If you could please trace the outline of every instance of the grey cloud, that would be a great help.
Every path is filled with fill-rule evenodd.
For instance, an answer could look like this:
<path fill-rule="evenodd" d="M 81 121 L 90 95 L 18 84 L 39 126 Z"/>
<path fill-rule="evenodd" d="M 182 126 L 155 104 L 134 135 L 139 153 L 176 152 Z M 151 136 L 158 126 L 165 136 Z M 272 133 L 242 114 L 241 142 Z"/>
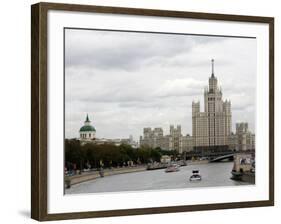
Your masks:
<path fill-rule="evenodd" d="M 223 38 L 191 36 L 138 34 L 131 33 L 105 32 L 101 35 L 97 32 L 74 31 L 66 32 L 67 44 L 66 48 L 65 97 L 66 137 L 77 137 L 79 129 L 83 123 L 87 112 L 97 130 L 97 136 L 110 138 L 125 137 L 132 133 L 136 139 L 141 134 L 144 126 L 161 126 L 167 130 L 170 124 L 182 124 L 183 134 L 191 133 L 191 104 L 193 100 L 199 99 L 203 110 L 203 95 L 204 87 L 208 85 L 208 79 L 210 75 L 210 59 L 215 57 L 215 73 L 223 91 L 223 98 L 231 99 L 233 111 L 233 124 L 239 120 L 249 122 L 250 127 L 254 127 L 256 64 L 256 48 L 254 40 L 234 38 Z"/>
<path fill-rule="evenodd" d="M 150 65 L 156 63 L 162 62 L 163 65 L 176 56 L 190 51 L 199 44 L 203 45 L 221 40 L 222 41 L 224 39 L 212 37 L 207 38 L 182 35 L 172 35 L 140 33 L 111 32 L 111 36 L 107 35 L 107 31 L 98 31 L 94 30 L 86 31 L 79 31 L 86 33 L 78 38 L 77 35 L 78 30 L 67 30 L 65 45 L 66 55 L 65 61 L 67 67 L 77 67 L 94 66 L 97 68 L 108 70 L 118 69 L 123 70 L 136 70 L 141 66 Z"/>

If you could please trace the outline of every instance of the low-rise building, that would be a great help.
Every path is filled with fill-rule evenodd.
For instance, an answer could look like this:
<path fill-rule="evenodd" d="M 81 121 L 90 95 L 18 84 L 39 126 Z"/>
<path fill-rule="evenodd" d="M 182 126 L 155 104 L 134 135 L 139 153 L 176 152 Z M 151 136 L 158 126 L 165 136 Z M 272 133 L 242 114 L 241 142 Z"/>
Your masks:
<path fill-rule="evenodd" d="M 182 136 L 181 139 L 181 152 L 179 153 L 188 152 L 189 152 L 193 150 L 193 140 L 192 136 L 188 135 L 184 136 Z"/>
<path fill-rule="evenodd" d="M 175 125 L 170 125 L 170 132 L 167 136 L 163 134 L 163 129 L 161 128 L 155 128 L 153 129 L 149 127 L 143 129 L 143 136 L 140 137 L 140 145 L 143 146 L 147 146 L 152 148 L 156 148 L 158 147 L 164 150 L 174 150 L 180 153 L 182 153 L 185 151 L 192 151 L 193 145 L 192 140 L 192 136 L 189 135 L 183 136 L 181 132 L 181 127 L 180 125 L 174 126 Z"/>
<path fill-rule="evenodd" d="M 255 135 L 249 131 L 248 127 L 248 123 L 237 123 L 236 126 L 237 144 L 237 149 L 238 151 L 253 150 L 255 149 Z"/>
<path fill-rule="evenodd" d="M 242 123 L 236 123 L 236 133 L 231 133 L 230 137 L 229 138 L 229 147 L 231 150 L 240 151 L 254 150 L 255 148 L 255 134 L 249 131 L 248 127 L 248 123 L 244 122 L 240 122 Z"/>
<path fill-rule="evenodd" d="M 83 126 L 80 128 L 79 133 L 79 139 L 82 145 L 87 144 L 85 143 L 104 144 L 113 144 L 117 146 L 119 146 L 122 144 L 126 144 L 130 145 L 134 148 L 136 148 L 138 147 L 138 143 L 135 141 L 134 141 L 132 136 L 130 134 L 129 138 L 118 138 L 114 139 L 102 138 L 96 138 L 96 130 L 94 126 L 92 125 L 88 115 L 87 113 L 86 119 Z"/>
<path fill-rule="evenodd" d="M 171 161 L 171 157 L 167 155 L 163 155 L 162 157 L 161 155 L 160 162 L 163 163 L 170 163 Z"/>
<path fill-rule="evenodd" d="M 96 138 L 96 139 L 92 141 L 92 143 L 97 144 L 113 144 L 117 146 L 121 146 L 119 145 L 124 144 L 132 146 L 132 148 L 137 148 L 138 146 L 137 142 L 136 142 L 130 138 L 118 139 L 119 138 L 115 139 L 100 138 Z"/>

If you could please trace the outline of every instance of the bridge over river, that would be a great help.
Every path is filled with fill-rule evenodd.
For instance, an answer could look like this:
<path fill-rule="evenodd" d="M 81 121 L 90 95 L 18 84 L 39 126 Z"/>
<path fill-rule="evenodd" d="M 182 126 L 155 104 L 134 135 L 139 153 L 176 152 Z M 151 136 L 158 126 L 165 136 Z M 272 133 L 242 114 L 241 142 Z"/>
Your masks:
<path fill-rule="evenodd" d="M 252 154 L 256 153 L 253 150 L 243 151 L 222 150 L 221 150 L 197 150 L 199 151 L 194 151 L 186 152 L 185 155 L 186 159 L 197 158 L 205 158 L 209 160 L 211 162 L 217 162 L 226 160 L 231 161 L 233 160 L 234 155 L 239 153 L 239 154 L 243 153 Z"/>
<path fill-rule="evenodd" d="M 235 154 L 233 153 L 231 154 L 230 154 L 219 156 L 210 160 L 210 162 L 214 162 L 227 161 L 225 160 L 229 161 L 233 161 L 234 157 Z"/>

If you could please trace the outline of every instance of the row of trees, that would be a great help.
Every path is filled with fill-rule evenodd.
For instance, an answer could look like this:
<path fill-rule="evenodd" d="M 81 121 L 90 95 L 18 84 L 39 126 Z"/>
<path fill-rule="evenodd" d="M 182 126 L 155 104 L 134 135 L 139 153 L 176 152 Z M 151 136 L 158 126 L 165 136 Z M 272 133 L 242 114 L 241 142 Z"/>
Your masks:
<path fill-rule="evenodd" d="M 108 167 L 126 166 L 131 161 L 135 164 L 146 164 L 155 161 L 160 162 L 161 155 L 171 155 L 176 156 L 176 151 L 165 151 L 160 148 L 153 149 L 149 147 L 141 147 L 136 149 L 131 147 L 130 145 L 124 144 L 117 146 L 113 144 L 101 144 L 101 145 L 90 143 L 85 144 L 81 145 L 79 140 L 69 139 L 65 139 L 65 164 L 68 169 L 76 168 L 72 166 L 77 166 L 78 169 L 88 168 L 89 164 L 91 168 Z"/>

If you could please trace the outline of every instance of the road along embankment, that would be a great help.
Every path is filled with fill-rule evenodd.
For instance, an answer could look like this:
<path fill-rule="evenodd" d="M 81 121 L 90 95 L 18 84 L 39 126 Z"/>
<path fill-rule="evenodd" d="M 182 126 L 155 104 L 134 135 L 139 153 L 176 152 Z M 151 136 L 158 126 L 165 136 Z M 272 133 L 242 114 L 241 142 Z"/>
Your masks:
<path fill-rule="evenodd" d="M 90 172 L 85 172 L 81 174 L 79 174 L 72 176 L 66 176 L 65 179 L 65 184 L 70 186 L 76 184 L 92 180 L 99 178 L 101 178 L 100 175 L 99 171 L 88 171 Z M 135 172 L 139 172 L 144 171 L 146 170 L 146 166 L 138 166 L 136 167 L 125 167 L 108 169 L 104 169 L 103 171 L 104 177 L 108 176 L 121 174 Z"/>

